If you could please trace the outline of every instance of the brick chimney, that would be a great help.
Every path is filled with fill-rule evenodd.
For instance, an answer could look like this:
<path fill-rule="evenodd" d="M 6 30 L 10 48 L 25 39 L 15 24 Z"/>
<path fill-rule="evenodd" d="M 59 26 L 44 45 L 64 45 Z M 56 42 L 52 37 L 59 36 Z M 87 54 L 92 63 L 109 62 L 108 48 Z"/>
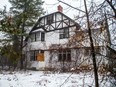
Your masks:
<path fill-rule="evenodd" d="M 57 5 L 58 11 L 59 12 L 63 12 L 63 8 L 60 4 L 58 7 Z"/>

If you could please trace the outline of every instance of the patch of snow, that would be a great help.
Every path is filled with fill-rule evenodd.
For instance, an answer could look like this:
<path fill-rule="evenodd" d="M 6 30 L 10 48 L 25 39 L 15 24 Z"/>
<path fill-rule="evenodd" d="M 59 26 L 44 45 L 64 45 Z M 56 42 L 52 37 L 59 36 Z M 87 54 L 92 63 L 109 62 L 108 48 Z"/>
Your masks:
<path fill-rule="evenodd" d="M 4 72 L 4 74 L 0 74 L 0 87 L 94 87 L 94 77 L 92 73 L 82 73 L 78 74 L 66 73 L 54 73 L 54 74 L 49 72 L 47 73 L 40 71 L 28 71 L 24 72 L 14 72 L 11 74 L 8 73 L 10 72 Z M 108 82 L 105 82 L 103 81 L 100 87 L 110 87 L 110 83 L 109 85 Z"/>

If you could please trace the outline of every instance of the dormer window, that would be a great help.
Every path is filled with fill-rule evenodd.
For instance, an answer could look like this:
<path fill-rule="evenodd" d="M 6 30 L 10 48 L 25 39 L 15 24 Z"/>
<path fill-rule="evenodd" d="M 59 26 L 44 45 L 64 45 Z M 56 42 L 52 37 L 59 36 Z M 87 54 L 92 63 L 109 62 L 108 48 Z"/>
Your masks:
<path fill-rule="evenodd" d="M 60 30 L 59 34 L 60 32 L 60 39 L 69 38 L 69 28 L 65 28 L 65 29 Z"/>
<path fill-rule="evenodd" d="M 53 15 L 49 15 L 48 17 L 47 15 L 47 24 L 49 25 L 53 23 Z"/>

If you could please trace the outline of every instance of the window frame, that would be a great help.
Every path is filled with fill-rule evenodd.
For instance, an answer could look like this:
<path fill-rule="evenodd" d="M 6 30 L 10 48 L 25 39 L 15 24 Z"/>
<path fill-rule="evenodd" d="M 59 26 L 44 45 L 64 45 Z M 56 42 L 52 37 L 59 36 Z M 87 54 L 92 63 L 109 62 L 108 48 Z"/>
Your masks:
<path fill-rule="evenodd" d="M 35 33 L 32 33 L 30 37 L 31 41 L 31 42 L 35 42 L 36 38 L 34 37 L 36 37 Z"/>
<path fill-rule="evenodd" d="M 37 57 L 39 53 L 43 53 L 44 55 L 44 50 L 31 50 L 30 53 L 30 61 L 37 61 Z M 32 56 L 31 53 L 31 52 L 33 52 Z M 33 57 L 33 58 L 32 59 L 32 57 Z"/>
<path fill-rule="evenodd" d="M 30 38 L 31 40 L 31 42 L 41 41 L 45 41 L 45 32 L 44 32 L 36 32 L 32 33 Z M 38 38 L 37 35 L 39 33 L 39 39 L 36 38 Z M 32 35 L 33 35 L 33 36 L 32 37 Z"/>
<path fill-rule="evenodd" d="M 35 35 L 35 41 L 41 41 L 41 32 L 36 32 Z M 38 39 L 37 40 L 37 38 L 38 38 Z"/>
<path fill-rule="evenodd" d="M 61 30 L 60 30 L 59 34 L 59 38 L 62 39 L 69 38 L 69 28 L 65 28 Z"/>
<path fill-rule="evenodd" d="M 45 41 L 45 33 L 43 32 L 41 32 L 41 41 Z"/>
<path fill-rule="evenodd" d="M 37 54 L 40 52 L 37 50 L 31 50 L 30 52 L 30 61 L 36 61 L 37 59 Z M 33 53 L 32 55 L 31 53 L 32 51 Z M 33 57 L 33 58 L 32 59 L 32 57 Z"/>
<path fill-rule="evenodd" d="M 71 50 L 61 50 L 63 51 L 59 51 L 58 54 L 58 61 L 61 62 L 71 62 Z"/>

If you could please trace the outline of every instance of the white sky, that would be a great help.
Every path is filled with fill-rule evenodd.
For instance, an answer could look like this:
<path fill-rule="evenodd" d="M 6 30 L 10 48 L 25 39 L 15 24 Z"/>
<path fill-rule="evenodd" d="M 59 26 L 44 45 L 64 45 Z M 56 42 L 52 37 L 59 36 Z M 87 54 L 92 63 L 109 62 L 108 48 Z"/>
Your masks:
<path fill-rule="evenodd" d="M 64 4 L 58 2 L 58 0 L 42 0 L 45 1 L 44 6 L 43 4 L 44 9 L 46 12 L 46 14 L 49 14 L 57 11 L 57 6 L 60 5 L 63 7 L 63 13 L 67 15 L 72 18 L 75 16 L 77 16 L 78 11 Z M 60 0 L 67 3 L 75 7 L 77 7 L 82 10 L 84 11 L 85 10 L 84 7 L 83 3 L 85 3 L 83 1 L 85 0 Z M 11 5 L 10 4 L 8 1 L 9 0 L 0 0 L 0 9 L 4 7 L 2 6 L 7 6 L 7 11 Z M 103 1 L 99 0 L 88 0 L 86 1 L 87 3 L 93 1 L 97 3 L 101 3 Z"/>
<path fill-rule="evenodd" d="M 59 2 L 56 0 L 42 0 L 45 1 L 44 6 L 43 5 L 45 12 L 46 10 L 46 14 L 49 14 L 57 11 L 57 6 L 60 5 L 63 7 L 63 13 L 73 18 L 76 12 L 77 14 L 77 11 L 72 8 L 65 5 L 61 3 L 57 3 Z M 83 5 L 78 3 L 82 2 L 82 0 L 61 0 L 75 7 L 79 6 L 78 7 L 81 5 L 81 6 Z M 11 5 L 10 4 L 8 1 L 9 0 L 0 0 L 0 9 L 4 8 L 2 7 L 5 6 L 7 7 L 7 11 Z M 73 13 L 72 14 L 72 12 L 73 12 Z"/>
<path fill-rule="evenodd" d="M 60 3 L 57 0 L 44 0 L 46 2 L 44 3 L 44 8 L 46 10 L 47 13 L 46 14 L 48 13 L 49 14 L 49 13 L 52 13 L 57 11 L 57 6 L 60 5 L 63 7 L 63 13 L 72 18 L 77 15 L 76 14 L 78 11 L 62 3 Z M 82 3 L 84 3 L 82 2 L 83 0 L 60 0 L 66 3 L 67 3 L 75 7 L 79 7 L 82 6 Z M 81 2 L 81 3 L 80 2 Z M 82 8 L 83 8 L 83 7 Z M 84 10 L 84 9 L 83 10 Z"/>
<path fill-rule="evenodd" d="M 1 9 L 5 6 L 7 6 L 7 11 L 11 5 L 10 4 L 8 1 L 9 0 L 0 0 L 0 9 Z"/>

